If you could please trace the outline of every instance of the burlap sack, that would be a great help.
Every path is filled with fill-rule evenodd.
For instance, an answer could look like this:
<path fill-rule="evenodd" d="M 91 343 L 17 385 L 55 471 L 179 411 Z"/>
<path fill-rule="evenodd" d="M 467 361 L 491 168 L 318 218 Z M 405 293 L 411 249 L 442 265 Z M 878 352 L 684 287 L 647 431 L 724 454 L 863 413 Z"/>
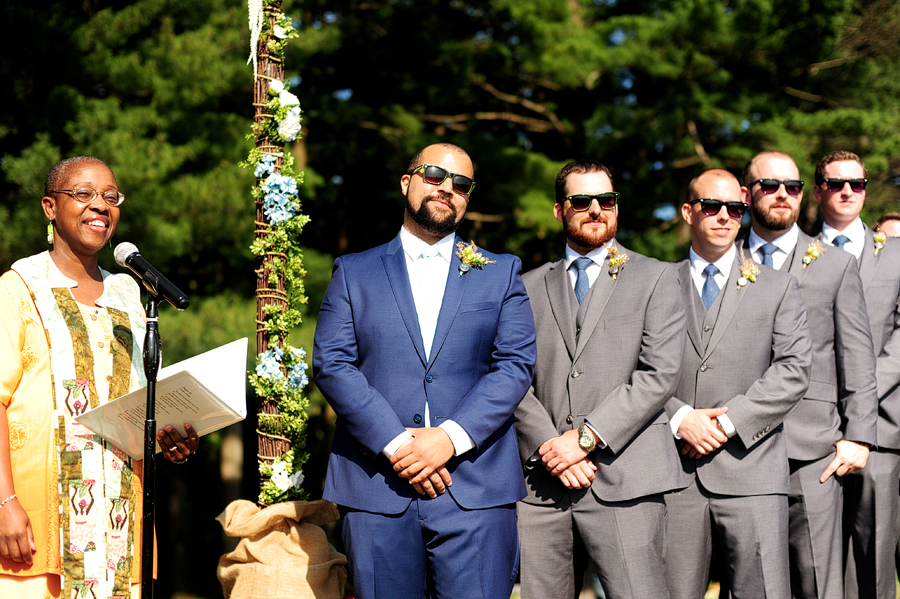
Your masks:
<path fill-rule="evenodd" d="M 329 544 L 322 526 L 335 521 L 339 515 L 335 504 L 325 501 L 279 503 L 262 509 L 250 501 L 240 500 L 231 503 L 217 518 L 228 536 L 242 537 L 236 549 L 220 558 L 217 573 L 226 599 L 342 599 L 344 592 L 346 558 Z"/>

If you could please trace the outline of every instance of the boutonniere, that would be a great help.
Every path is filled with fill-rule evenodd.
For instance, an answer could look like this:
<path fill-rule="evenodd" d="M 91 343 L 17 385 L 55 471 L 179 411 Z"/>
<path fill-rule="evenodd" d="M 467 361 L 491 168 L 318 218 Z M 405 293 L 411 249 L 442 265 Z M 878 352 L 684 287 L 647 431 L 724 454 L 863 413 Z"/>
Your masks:
<path fill-rule="evenodd" d="M 473 267 L 479 269 L 483 269 L 485 265 L 495 263 L 496 261 L 487 259 L 478 251 L 474 241 L 467 245 L 461 241 L 457 243 L 457 251 L 456 256 L 460 258 L 461 262 L 459 266 L 459 278 L 466 273 Z"/>
<path fill-rule="evenodd" d="M 808 266 L 823 253 L 824 249 L 820 241 L 821 240 L 815 240 L 808 246 L 802 259 L 802 265 L 801 270 L 806 268 Z"/>
<path fill-rule="evenodd" d="M 875 233 L 874 238 L 875 243 L 874 244 L 875 247 L 874 254 L 877 257 L 879 251 L 883 248 L 886 241 L 887 237 L 885 233 L 879 231 Z"/>
<path fill-rule="evenodd" d="M 741 248 L 741 262 L 740 266 L 741 276 L 737 282 L 738 289 L 742 288 L 750 283 L 755 283 L 760 271 L 756 263 L 751 259 L 749 260 L 745 258 L 743 250 Z"/>
<path fill-rule="evenodd" d="M 608 262 L 609 268 L 608 272 L 612 279 L 612 280 L 616 280 L 619 272 L 628 260 L 628 255 L 624 253 L 620 253 L 617 247 L 614 245 L 608 248 Z"/>

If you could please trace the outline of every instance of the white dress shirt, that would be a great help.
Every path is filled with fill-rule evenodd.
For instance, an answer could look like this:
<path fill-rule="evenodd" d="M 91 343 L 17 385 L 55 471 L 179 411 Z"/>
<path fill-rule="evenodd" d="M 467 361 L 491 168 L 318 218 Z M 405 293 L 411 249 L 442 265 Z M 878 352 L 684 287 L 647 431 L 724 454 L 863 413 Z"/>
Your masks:
<path fill-rule="evenodd" d="M 407 269 L 426 357 L 429 360 L 437 324 L 454 250 L 455 233 L 448 235 L 432 245 L 412 234 L 402 226 L 400 233 L 400 238 L 405 256 Z M 460 425 L 452 420 L 447 420 L 439 426 L 449 435 L 457 456 L 475 447 L 474 441 Z M 388 458 L 411 436 L 408 431 L 404 431 L 390 442 L 381 452 Z M 424 407 L 424 423 L 426 427 L 431 427 L 429 407 L 427 401 Z"/>
<path fill-rule="evenodd" d="M 773 241 L 771 243 L 779 249 L 772 254 L 773 267 L 777 270 L 781 268 L 786 260 L 788 255 L 794 250 L 799 238 L 799 228 L 795 223 L 788 231 Z M 748 241 L 752 258 L 757 263 L 762 264 L 762 258 L 761 247 L 767 243 L 769 243 L 760 237 L 751 229 Z"/>
<path fill-rule="evenodd" d="M 864 225 L 859 217 L 843 231 L 840 231 L 823 222 L 822 232 L 823 236 L 828 243 L 833 245 L 834 238 L 842 234 L 848 237 L 849 241 L 844 245 L 843 250 L 848 252 L 853 255 L 859 260 L 865 247 L 866 239 L 866 230 Z"/>
<path fill-rule="evenodd" d="M 725 254 L 713 263 L 720 270 L 714 277 L 721 294 L 724 290 L 735 260 L 737 250 L 733 245 Z M 692 247 L 689 252 L 691 276 L 698 293 L 702 296 L 702 288 L 705 283 L 706 276 L 703 271 L 709 263 L 697 255 Z M 686 405 L 679 408 L 670 420 L 671 429 L 676 439 L 681 439 L 678 429 L 685 416 L 695 408 Z M 729 417 L 724 414 L 717 417 L 719 423 L 728 438 L 732 437 L 737 432 Z"/>

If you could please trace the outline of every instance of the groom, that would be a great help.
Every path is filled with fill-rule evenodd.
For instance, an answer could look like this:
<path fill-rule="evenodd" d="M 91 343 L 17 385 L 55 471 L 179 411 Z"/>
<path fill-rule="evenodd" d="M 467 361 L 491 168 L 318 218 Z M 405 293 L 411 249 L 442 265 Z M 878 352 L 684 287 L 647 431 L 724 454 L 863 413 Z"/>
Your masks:
<path fill-rule="evenodd" d="M 359 598 L 420 599 L 424 597 L 484 598 L 509 597 L 516 577 L 517 545 L 515 502 L 525 496 L 512 415 L 530 385 L 535 359 L 535 328 L 517 257 L 465 249 L 455 231 L 464 214 L 474 185 L 472 160 L 461 147 L 444 143 L 426 147 L 414 157 L 399 184 L 407 203 L 400 234 L 387 244 L 362 253 L 337 258 L 318 318 L 313 363 L 316 382 L 338 416 L 323 497 L 340 505 L 343 518 L 343 537 Z"/>

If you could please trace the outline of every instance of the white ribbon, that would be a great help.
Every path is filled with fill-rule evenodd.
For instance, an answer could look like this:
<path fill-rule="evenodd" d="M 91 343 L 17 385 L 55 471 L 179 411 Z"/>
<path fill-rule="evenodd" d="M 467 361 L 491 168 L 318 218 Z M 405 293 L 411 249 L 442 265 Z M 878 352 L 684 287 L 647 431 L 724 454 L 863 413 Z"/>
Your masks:
<path fill-rule="evenodd" d="M 256 78 L 258 69 L 257 56 L 257 47 L 263 24 L 264 15 L 263 10 L 263 0 L 248 0 L 248 13 L 249 28 L 251 33 L 250 46 L 251 52 L 247 62 L 248 65 L 252 60 L 254 71 L 254 79 Z"/>

